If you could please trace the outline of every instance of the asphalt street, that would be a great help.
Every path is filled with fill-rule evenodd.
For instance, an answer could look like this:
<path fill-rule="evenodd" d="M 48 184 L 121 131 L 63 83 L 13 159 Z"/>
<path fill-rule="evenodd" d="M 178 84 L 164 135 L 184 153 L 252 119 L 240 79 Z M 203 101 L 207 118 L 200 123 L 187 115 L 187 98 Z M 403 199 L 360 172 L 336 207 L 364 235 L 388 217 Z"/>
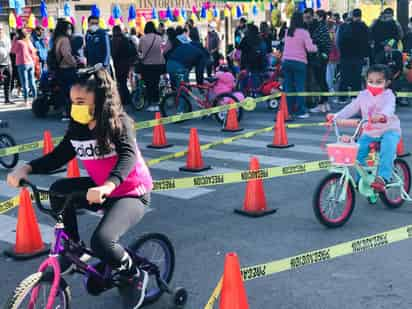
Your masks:
<path fill-rule="evenodd" d="M 264 180 L 268 208 L 278 208 L 277 213 L 261 218 L 249 218 L 236 215 L 232 211 L 243 206 L 245 183 L 153 193 L 152 198 L 152 211 L 148 212 L 140 224 L 127 234 L 122 241 L 127 245 L 145 232 L 157 232 L 166 234 L 172 241 L 176 252 L 176 267 L 172 286 L 184 286 L 189 293 L 188 309 L 200 309 L 204 306 L 223 272 L 224 255 L 228 252 L 237 252 L 242 266 L 247 266 L 279 259 L 377 233 L 412 223 L 412 204 L 405 204 L 402 209 L 392 210 L 386 209 L 380 202 L 374 207 L 358 194 L 356 207 L 350 220 L 343 228 L 328 230 L 318 223 L 312 209 L 312 199 L 316 186 L 326 172 L 308 174 Z M 388 246 L 348 256 L 251 281 L 245 283 L 250 309 L 288 308 L 311 309 L 412 308 L 411 278 L 412 270 L 411 239 Z M 326 129 L 322 127 L 288 129 L 289 140 L 297 146 L 287 149 L 271 149 L 264 146 L 272 141 L 272 132 L 230 144 L 218 146 L 203 153 L 204 162 L 213 166 L 208 175 L 247 169 L 251 156 L 261 159 L 261 167 L 268 167 L 326 159 L 326 155 L 319 146 Z M 189 130 L 193 127 L 198 129 L 200 142 L 203 144 L 237 134 L 220 132 L 221 128 L 213 118 L 205 118 L 166 126 L 168 140 L 176 146 L 163 150 L 156 150 L 145 148 L 151 141 L 151 129 L 139 130 L 136 137 L 146 160 L 156 158 L 165 154 L 185 149 L 188 142 Z M 8 120 L 10 125 L 9 131 L 19 144 L 42 139 L 43 130 L 50 130 L 53 136 L 62 136 L 67 123 L 62 123 L 56 116 L 37 120 L 27 109 L 15 110 L 0 106 L 0 119 Z M 36 271 L 41 258 L 23 262 L 0 256 L 1 287 L 0 304 L 4 303 L 17 284 L 28 275 Z M 80 276 L 66 277 L 71 286 L 73 299 L 72 308 L 120 308 L 120 298 L 114 290 L 97 297 L 88 295 L 85 291 Z M 271 126 L 275 114 L 262 105 L 253 112 L 245 113 L 241 125 L 246 131 Z M 0 216 L 0 251 L 4 250 L 14 243 L 17 208 Z M 153 179 L 189 177 L 193 174 L 178 171 L 178 167 L 184 166 L 185 158 L 163 162 L 151 168 Z M 398 112 L 401 119 L 406 148 L 412 149 L 412 107 L 399 107 Z M 86 243 L 100 218 L 87 213 L 80 216 L 80 229 Z M 50 241 L 53 221 L 36 212 L 45 242 Z M 0 172 L 0 201 L 16 195 L 17 191 L 5 186 L 6 169 Z M 41 186 L 48 186 L 64 174 L 48 176 L 33 176 L 33 180 Z M 153 113 L 129 111 L 136 121 L 153 118 Z M 165 295 L 159 302 L 147 307 L 151 309 L 165 309 L 168 299 Z M 41 150 L 20 155 L 20 160 L 28 161 L 40 155 Z M 324 120 L 320 114 L 302 122 L 318 122 Z"/>

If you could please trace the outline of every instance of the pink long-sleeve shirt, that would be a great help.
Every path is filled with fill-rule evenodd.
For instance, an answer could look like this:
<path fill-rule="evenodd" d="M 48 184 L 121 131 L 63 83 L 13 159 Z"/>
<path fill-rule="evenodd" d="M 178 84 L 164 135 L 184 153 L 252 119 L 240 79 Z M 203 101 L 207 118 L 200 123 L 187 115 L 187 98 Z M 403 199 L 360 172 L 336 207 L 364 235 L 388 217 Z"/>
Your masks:
<path fill-rule="evenodd" d="M 308 31 L 300 28 L 295 30 L 293 37 L 286 35 L 285 38 L 285 45 L 283 55 L 283 60 L 289 60 L 302 62 L 306 64 L 308 63 L 307 56 L 307 52 L 317 52 L 317 46 L 313 44 L 313 42 Z"/>
<path fill-rule="evenodd" d="M 386 116 L 387 120 L 385 123 L 372 123 L 369 128 L 364 127 L 364 134 L 373 137 L 380 137 L 385 133 L 389 131 L 395 131 L 401 133 L 400 121 L 397 115 L 395 115 L 396 101 L 394 93 L 389 88 L 379 95 L 374 96 L 367 90 L 360 92 L 357 98 L 356 98 L 348 105 L 335 115 L 335 119 L 346 119 L 352 117 L 360 112 L 363 120 L 368 120 L 369 116 L 380 115 Z"/>
<path fill-rule="evenodd" d="M 34 62 L 36 51 L 30 41 L 20 40 L 15 40 L 13 43 L 11 50 L 11 53 L 14 53 L 16 56 L 16 65 L 25 65 L 34 64 Z"/>

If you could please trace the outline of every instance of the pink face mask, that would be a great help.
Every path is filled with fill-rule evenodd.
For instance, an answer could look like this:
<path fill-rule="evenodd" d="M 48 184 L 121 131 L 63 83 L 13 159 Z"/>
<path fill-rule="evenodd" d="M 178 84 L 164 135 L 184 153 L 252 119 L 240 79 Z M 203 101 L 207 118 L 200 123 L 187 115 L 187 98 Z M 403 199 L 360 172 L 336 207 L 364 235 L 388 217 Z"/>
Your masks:
<path fill-rule="evenodd" d="M 368 84 L 367 87 L 367 88 L 369 91 L 373 96 L 377 96 L 383 93 L 384 91 L 384 87 L 379 87 L 373 86 Z"/>

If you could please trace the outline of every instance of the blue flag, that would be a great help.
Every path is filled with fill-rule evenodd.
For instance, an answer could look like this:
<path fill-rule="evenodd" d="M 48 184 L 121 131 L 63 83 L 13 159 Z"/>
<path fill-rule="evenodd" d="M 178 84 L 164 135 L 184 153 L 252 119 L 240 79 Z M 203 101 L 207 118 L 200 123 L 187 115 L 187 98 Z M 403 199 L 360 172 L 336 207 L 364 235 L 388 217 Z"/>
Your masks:
<path fill-rule="evenodd" d="M 40 9 L 41 15 L 44 19 L 44 17 L 48 17 L 47 5 L 46 4 L 44 0 L 42 0 L 40 5 Z"/>

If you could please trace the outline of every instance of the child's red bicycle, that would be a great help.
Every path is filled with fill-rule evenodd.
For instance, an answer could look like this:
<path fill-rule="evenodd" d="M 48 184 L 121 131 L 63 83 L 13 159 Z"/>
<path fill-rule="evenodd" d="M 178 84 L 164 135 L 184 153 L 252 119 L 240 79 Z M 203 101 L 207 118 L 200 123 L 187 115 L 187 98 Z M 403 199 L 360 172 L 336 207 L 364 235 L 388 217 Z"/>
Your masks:
<path fill-rule="evenodd" d="M 207 78 L 207 83 L 200 85 L 198 84 L 181 81 L 177 91 L 174 91 L 166 95 L 162 100 L 160 104 L 160 110 L 163 117 L 167 117 L 179 114 L 191 112 L 192 110 L 192 106 L 191 99 L 202 109 L 210 108 L 229 104 L 235 102 L 239 102 L 239 99 L 232 93 L 222 93 L 213 98 L 212 89 L 217 81 L 215 78 Z M 227 110 L 214 114 L 215 119 L 220 123 L 224 123 L 226 118 Z M 240 107 L 237 111 L 238 120 L 242 119 L 243 112 Z M 198 89 L 197 93 L 194 93 L 194 89 Z"/>

